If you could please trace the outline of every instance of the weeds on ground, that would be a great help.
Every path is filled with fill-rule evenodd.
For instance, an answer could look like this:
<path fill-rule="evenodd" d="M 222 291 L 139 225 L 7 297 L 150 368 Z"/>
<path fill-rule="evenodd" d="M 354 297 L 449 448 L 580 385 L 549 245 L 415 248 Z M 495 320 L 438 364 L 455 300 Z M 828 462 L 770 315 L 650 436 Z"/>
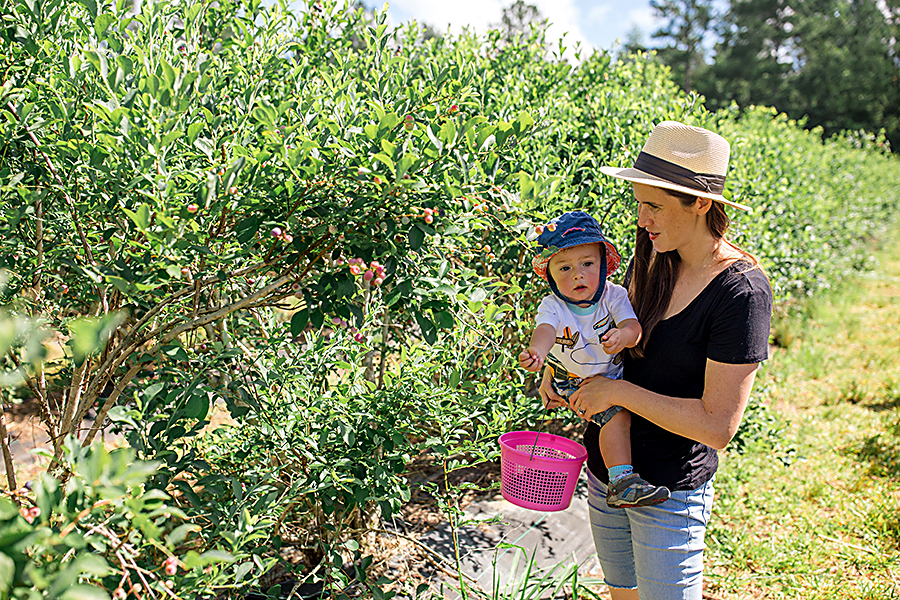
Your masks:
<path fill-rule="evenodd" d="M 708 574 L 711 592 L 718 598 L 827 599 L 900 599 L 900 332 L 900 260 L 882 254 L 882 268 L 780 319 L 774 328 L 783 347 L 773 348 L 771 358 L 759 371 L 755 392 L 739 435 L 724 454 L 717 480 L 717 503 L 708 532 Z"/>

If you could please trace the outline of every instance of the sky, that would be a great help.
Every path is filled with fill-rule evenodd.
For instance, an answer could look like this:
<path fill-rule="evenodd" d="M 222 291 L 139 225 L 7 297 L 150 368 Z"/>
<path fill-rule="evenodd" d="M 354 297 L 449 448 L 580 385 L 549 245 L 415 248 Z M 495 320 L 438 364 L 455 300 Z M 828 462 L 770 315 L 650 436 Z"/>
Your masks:
<path fill-rule="evenodd" d="M 660 27 L 661 22 L 655 19 L 648 0 L 525 0 L 530 4 L 537 6 L 541 14 L 549 19 L 550 25 L 548 39 L 554 42 L 565 33 L 566 46 L 573 46 L 577 42 L 581 42 L 582 46 L 608 50 L 625 43 L 631 30 L 636 27 L 641 30 L 645 44 L 651 41 L 650 34 Z M 457 33 L 467 24 L 478 32 L 486 31 L 491 25 L 499 24 L 503 8 L 512 4 L 514 0 L 389 0 L 388 17 L 392 23 L 397 24 L 414 19 L 432 26 L 439 32 L 449 29 L 451 33 Z M 366 0 L 366 6 L 382 6 L 377 0 Z"/>

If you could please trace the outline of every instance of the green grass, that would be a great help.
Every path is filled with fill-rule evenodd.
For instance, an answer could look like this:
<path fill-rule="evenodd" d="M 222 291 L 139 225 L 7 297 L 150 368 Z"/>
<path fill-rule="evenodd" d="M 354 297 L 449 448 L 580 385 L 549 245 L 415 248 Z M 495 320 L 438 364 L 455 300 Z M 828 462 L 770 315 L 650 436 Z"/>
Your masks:
<path fill-rule="evenodd" d="M 880 270 L 850 281 L 826 297 L 816 299 L 792 316 L 779 318 L 774 330 L 786 347 L 776 348 L 758 375 L 755 392 L 740 436 L 724 454 L 717 481 L 717 499 L 708 533 L 707 573 L 710 593 L 716 598 L 815 599 L 900 599 L 900 258 L 887 251 L 879 252 Z"/>

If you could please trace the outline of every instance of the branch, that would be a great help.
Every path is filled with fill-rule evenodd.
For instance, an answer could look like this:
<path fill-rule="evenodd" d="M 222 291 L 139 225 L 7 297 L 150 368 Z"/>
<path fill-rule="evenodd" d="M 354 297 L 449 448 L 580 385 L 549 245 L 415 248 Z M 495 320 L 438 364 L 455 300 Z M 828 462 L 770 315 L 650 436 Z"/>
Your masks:
<path fill-rule="evenodd" d="M 89 446 L 92 442 L 97 433 L 102 427 L 108 412 L 115 403 L 123 390 L 139 371 L 141 367 L 140 363 L 132 366 L 119 382 L 98 413 L 90 430 L 82 443 L 83 448 Z"/>
<path fill-rule="evenodd" d="M 8 440 L 8 434 L 5 422 L 5 410 L 3 405 L 2 396 L 0 396 L 0 449 L 2 449 L 3 458 L 9 489 L 11 491 L 18 489 L 18 487 L 15 476 L 15 471 Z"/>

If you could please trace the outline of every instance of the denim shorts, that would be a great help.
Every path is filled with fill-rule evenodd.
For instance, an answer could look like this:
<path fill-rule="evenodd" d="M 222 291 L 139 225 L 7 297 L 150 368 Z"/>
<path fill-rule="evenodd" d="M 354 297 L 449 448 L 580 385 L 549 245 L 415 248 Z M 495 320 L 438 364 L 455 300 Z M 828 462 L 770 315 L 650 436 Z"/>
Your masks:
<path fill-rule="evenodd" d="M 609 508 L 606 503 L 607 487 L 588 470 L 588 504 L 594 542 L 607 585 L 612 588 L 637 589 L 641 600 L 702 600 L 704 535 L 712 508 L 714 491 L 712 480 L 693 491 L 673 491 L 669 500 L 654 506 L 633 508 Z"/>

